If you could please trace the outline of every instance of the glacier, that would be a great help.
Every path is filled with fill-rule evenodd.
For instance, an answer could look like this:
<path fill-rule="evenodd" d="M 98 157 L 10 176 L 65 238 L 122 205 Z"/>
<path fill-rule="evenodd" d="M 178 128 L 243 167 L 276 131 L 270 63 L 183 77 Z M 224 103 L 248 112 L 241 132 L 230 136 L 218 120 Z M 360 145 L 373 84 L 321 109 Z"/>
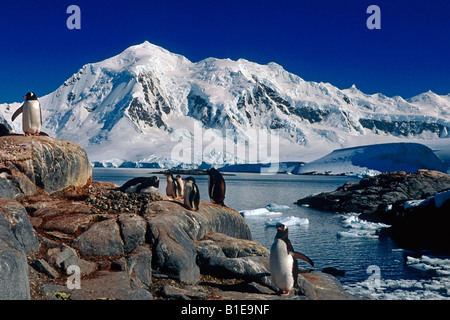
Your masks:
<path fill-rule="evenodd" d="M 170 167 L 195 168 L 201 166 L 217 166 L 254 163 L 277 163 L 297 161 L 310 162 L 318 159 L 337 149 L 374 144 L 412 142 L 429 145 L 448 167 L 450 162 L 450 95 L 438 95 L 430 91 L 408 99 L 397 96 L 389 97 L 379 94 L 364 94 L 354 85 L 347 89 L 339 89 L 331 84 L 307 81 L 287 71 L 275 62 L 262 65 L 242 59 L 237 60 L 209 58 L 196 62 L 147 42 L 129 47 L 118 55 L 99 62 L 86 64 L 54 91 L 40 98 L 44 119 L 43 130 L 52 136 L 77 142 L 86 149 L 92 163 L 103 166 Z M 11 115 L 22 103 L 0 104 L 0 122 L 21 133 L 20 121 L 10 123 Z"/>

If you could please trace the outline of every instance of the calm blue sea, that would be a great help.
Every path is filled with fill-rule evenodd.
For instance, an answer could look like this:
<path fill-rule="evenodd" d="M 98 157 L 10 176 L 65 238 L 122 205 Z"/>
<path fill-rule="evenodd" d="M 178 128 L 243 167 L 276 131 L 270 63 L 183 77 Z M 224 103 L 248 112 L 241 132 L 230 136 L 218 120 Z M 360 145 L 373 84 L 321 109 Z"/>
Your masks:
<path fill-rule="evenodd" d="M 295 217 L 309 220 L 308 224 L 289 226 L 291 241 L 295 249 L 309 256 L 315 263 L 315 268 L 320 270 L 326 267 L 333 267 L 345 271 L 345 275 L 337 277 L 349 292 L 369 294 L 378 299 L 450 299 L 450 293 L 450 265 L 450 259 L 446 257 L 436 257 L 426 253 L 415 253 L 403 250 L 387 237 L 379 237 L 374 233 L 379 226 L 357 223 L 357 213 L 349 215 L 322 212 L 293 204 L 299 199 L 314 193 L 334 190 L 347 181 L 355 181 L 359 178 L 349 177 L 321 176 L 305 176 L 281 174 L 275 175 L 263 175 L 251 173 L 238 173 L 224 176 L 227 186 L 225 205 L 239 211 L 263 208 L 270 204 L 290 207 L 274 211 L 279 211 L 283 214 L 271 215 L 247 216 L 245 219 L 252 233 L 253 239 L 270 248 L 276 232 L 275 228 L 266 226 L 269 219 Z M 93 175 L 94 180 L 111 182 L 121 185 L 133 177 L 154 175 L 155 170 L 138 169 L 94 168 Z M 208 176 L 195 176 L 201 193 L 201 200 L 209 201 L 207 190 Z M 161 174 L 155 174 L 161 178 L 160 192 L 165 194 L 166 178 Z M 412 259 L 407 257 L 419 258 L 423 255 L 431 259 L 422 261 Z M 428 261 L 435 261 L 434 265 Z"/>

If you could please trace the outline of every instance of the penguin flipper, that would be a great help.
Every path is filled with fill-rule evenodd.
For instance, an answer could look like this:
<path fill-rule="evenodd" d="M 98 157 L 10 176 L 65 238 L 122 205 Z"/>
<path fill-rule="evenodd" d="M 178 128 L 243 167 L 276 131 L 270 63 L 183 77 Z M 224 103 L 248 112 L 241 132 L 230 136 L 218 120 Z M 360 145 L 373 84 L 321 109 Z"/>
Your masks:
<path fill-rule="evenodd" d="M 301 253 L 295 252 L 291 252 L 292 256 L 296 259 L 298 259 L 302 260 L 306 262 L 312 266 L 314 266 L 314 262 L 308 257 L 305 255 Z"/>
<path fill-rule="evenodd" d="M 21 107 L 16 110 L 12 116 L 12 120 L 10 121 L 14 121 L 17 117 L 18 116 L 23 112 L 23 104 Z"/>

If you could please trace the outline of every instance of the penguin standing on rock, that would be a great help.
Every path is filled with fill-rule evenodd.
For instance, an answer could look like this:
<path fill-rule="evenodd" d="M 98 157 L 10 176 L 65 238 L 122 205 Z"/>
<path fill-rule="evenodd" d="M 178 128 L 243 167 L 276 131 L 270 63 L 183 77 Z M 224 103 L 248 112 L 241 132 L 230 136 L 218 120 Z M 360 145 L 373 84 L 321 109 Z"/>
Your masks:
<path fill-rule="evenodd" d="M 298 276 L 298 264 L 297 259 L 300 259 L 308 263 L 312 266 L 315 266 L 312 260 L 306 256 L 300 253 L 294 251 L 293 247 L 288 237 L 288 229 L 285 225 L 281 224 L 277 228 L 277 233 L 275 237 L 274 242 L 271 247 L 270 254 L 270 270 L 273 282 L 281 291 L 281 295 L 289 295 L 291 289 L 298 286 L 297 282 Z"/>
<path fill-rule="evenodd" d="M 198 187 L 195 182 L 195 178 L 191 177 L 187 177 L 189 178 L 183 179 L 185 181 L 184 188 L 184 203 L 186 207 L 190 210 L 198 211 L 199 209 L 200 193 Z"/>
<path fill-rule="evenodd" d="M 209 168 L 207 172 L 209 176 L 208 181 L 208 190 L 210 199 L 212 203 L 217 204 L 224 206 L 225 193 L 226 189 L 226 185 L 224 179 L 222 175 L 219 171 L 214 168 Z"/>
<path fill-rule="evenodd" d="M 179 191 L 179 186 L 178 181 L 174 178 L 172 173 L 164 173 L 164 174 L 167 178 L 166 195 L 174 199 L 181 196 L 180 192 Z"/>
<path fill-rule="evenodd" d="M 179 197 L 184 198 L 184 182 L 181 176 L 179 175 L 177 175 L 176 178 L 175 178 L 178 183 L 178 185 L 177 185 Z"/>
<path fill-rule="evenodd" d="M 20 108 L 15 111 L 12 117 L 13 122 L 19 114 L 23 113 L 22 120 L 22 125 L 25 136 L 32 135 L 40 135 L 40 131 L 42 123 L 42 114 L 39 101 L 36 95 L 32 92 L 28 92 L 24 97 L 26 100 Z"/>
<path fill-rule="evenodd" d="M 159 184 L 159 178 L 155 176 L 150 177 L 137 177 L 130 180 L 120 187 L 115 190 L 128 193 L 147 193 L 154 194 L 158 192 Z"/>

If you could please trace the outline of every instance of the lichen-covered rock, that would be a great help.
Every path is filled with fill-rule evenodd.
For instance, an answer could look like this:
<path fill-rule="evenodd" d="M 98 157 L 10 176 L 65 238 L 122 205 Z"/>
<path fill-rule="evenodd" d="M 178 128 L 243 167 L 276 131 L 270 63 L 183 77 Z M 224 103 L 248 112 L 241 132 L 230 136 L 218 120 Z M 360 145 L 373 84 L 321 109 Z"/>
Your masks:
<path fill-rule="evenodd" d="M 50 193 L 62 190 L 70 186 L 80 187 L 85 185 L 92 179 L 92 170 L 86 151 L 75 143 L 44 136 L 33 137 L 17 136 L 5 136 L 0 138 L 0 158 L 3 168 L 3 172 L 0 176 L 0 180 L 6 179 L 0 183 L 0 196 L 16 197 L 18 195 L 30 195 L 37 192 L 32 186 L 34 185 Z M 8 195 L 6 191 L 8 187 L 12 187 Z"/>

